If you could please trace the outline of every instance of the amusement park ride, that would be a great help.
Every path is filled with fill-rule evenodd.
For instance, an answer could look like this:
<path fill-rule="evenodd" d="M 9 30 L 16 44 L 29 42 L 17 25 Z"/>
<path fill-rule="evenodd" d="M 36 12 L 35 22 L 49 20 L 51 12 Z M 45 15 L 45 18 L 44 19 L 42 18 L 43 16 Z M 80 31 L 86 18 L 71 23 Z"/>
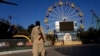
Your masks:
<path fill-rule="evenodd" d="M 99 28 L 100 30 L 100 17 L 98 17 L 94 11 L 95 10 L 91 10 L 93 16 L 92 23 L 91 27 L 93 27 L 98 30 Z"/>
<path fill-rule="evenodd" d="M 0 0 L 0 3 L 3 3 L 13 5 L 18 5 L 18 4 L 10 2 L 4 0 Z"/>
<path fill-rule="evenodd" d="M 44 21 L 46 24 L 46 29 L 49 31 L 47 32 L 51 31 L 56 30 L 56 32 L 61 33 L 73 33 L 71 32 L 76 33 L 77 31 L 77 29 L 84 29 L 84 21 L 83 14 L 79 7 L 77 7 L 74 3 L 66 1 L 67 2 L 64 2 L 61 0 L 60 1 L 55 3 L 49 7 L 46 13 L 46 19 L 45 17 Z"/>

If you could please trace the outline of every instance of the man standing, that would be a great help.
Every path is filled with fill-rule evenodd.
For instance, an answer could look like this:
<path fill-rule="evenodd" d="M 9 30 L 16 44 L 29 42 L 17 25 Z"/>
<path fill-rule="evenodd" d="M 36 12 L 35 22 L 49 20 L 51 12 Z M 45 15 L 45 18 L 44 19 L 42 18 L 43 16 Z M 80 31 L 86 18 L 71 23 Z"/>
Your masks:
<path fill-rule="evenodd" d="M 31 34 L 31 38 L 33 42 L 33 49 L 32 50 L 33 56 L 39 56 L 41 53 L 41 56 L 45 56 L 45 45 L 46 37 L 43 29 L 40 25 L 40 21 L 36 21 L 36 25 L 32 30 Z"/>

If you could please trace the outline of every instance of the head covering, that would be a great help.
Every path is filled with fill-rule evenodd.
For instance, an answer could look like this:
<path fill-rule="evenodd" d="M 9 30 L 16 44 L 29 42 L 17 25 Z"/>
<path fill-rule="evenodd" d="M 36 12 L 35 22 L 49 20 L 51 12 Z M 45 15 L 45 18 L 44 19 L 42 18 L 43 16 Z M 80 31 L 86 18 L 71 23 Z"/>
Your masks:
<path fill-rule="evenodd" d="M 40 26 L 40 21 L 36 21 L 36 26 Z"/>

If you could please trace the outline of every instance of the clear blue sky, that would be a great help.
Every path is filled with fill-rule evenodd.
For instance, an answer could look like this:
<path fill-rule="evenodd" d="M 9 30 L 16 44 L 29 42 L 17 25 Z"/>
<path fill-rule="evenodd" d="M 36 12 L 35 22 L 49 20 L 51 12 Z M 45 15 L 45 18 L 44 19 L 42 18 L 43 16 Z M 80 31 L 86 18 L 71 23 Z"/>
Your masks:
<path fill-rule="evenodd" d="M 12 19 L 10 20 L 12 24 L 19 24 L 26 28 L 29 27 L 27 26 L 33 23 L 35 23 L 36 20 L 40 20 L 42 25 L 44 26 L 44 20 L 46 12 L 49 6 L 50 6 L 59 1 L 60 0 L 6 0 L 12 2 L 19 4 L 18 5 L 18 6 L 4 4 L 0 3 L 0 18 L 4 17 L 7 18 L 7 16 L 11 15 L 12 17 Z M 84 21 L 85 29 L 87 29 L 90 25 L 90 24 L 92 17 L 92 13 L 89 11 L 92 9 L 95 11 L 98 16 L 100 16 L 100 0 L 68 0 L 69 2 L 73 2 L 75 5 L 79 7 L 84 14 L 85 23 Z M 61 1 L 65 1 L 67 0 L 63 0 Z"/>

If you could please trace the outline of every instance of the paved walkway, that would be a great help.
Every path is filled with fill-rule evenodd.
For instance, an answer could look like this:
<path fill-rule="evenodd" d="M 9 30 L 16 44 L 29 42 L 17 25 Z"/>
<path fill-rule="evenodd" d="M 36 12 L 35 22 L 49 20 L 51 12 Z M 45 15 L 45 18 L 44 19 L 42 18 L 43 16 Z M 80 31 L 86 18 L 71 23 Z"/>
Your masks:
<path fill-rule="evenodd" d="M 45 49 L 47 50 L 47 56 L 100 56 L 100 45 L 96 45 L 92 44 L 94 45 L 83 45 L 69 46 L 53 46 L 49 48 Z M 7 54 L 3 55 L 5 54 L 0 55 L 1 56 L 32 56 L 32 52 L 31 49 L 27 49 L 29 50 L 24 50 L 22 51 L 21 49 L 19 53 L 19 51 L 15 53 L 11 53 Z M 14 52 L 14 51 L 13 50 L 13 52 Z M 6 53 L 7 53 L 7 52 L 6 51 Z M 1 53 L 0 52 L 0 54 L 1 54 Z"/>

